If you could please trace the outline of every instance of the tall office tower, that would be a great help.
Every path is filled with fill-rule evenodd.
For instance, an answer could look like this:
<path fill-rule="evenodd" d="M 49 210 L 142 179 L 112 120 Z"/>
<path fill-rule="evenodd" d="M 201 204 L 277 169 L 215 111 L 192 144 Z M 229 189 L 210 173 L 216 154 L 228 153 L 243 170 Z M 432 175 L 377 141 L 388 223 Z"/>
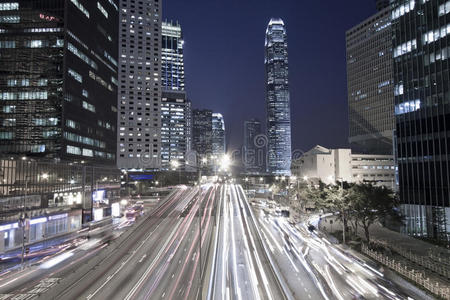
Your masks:
<path fill-rule="evenodd" d="M 203 156 L 212 154 L 212 110 L 202 110 L 194 109 L 192 115 L 192 122 L 193 144 L 193 148 L 197 153 L 198 155 Z"/>
<path fill-rule="evenodd" d="M 161 65 L 162 75 L 162 84 L 165 89 L 173 91 L 185 91 L 184 64 L 183 48 L 184 43 L 180 23 L 167 22 L 162 22 L 162 61 Z"/>
<path fill-rule="evenodd" d="M 119 69 L 120 81 L 118 103 L 119 110 L 118 127 L 118 167 L 122 169 L 139 170 L 152 170 L 159 169 L 161 164 L 160 152 L 161 148 L 160 132 L 161 128 L 160 120 L 161 86 L 160 80 L 161 74 L 161 2 L 157 0 L 138 1 L 130 0 L 121 0 L 120 5 L 120 27 L 119 44 L 120 58 Z"/>
<path fill-rule="evenodd" d="M 116 106 L 117 90 L 117 40 L 118 8 L 114 1 L 100 0 L 95 2 L 86 0 L 70 1 L 35 1 L 17 0 L 15 1 L 0 1 L 0 55 L 1 59 L 0 86 L 1 123 L 0 136 L 0 153 L 4 155 L 10 154 L 29 155 L 37 157 L 111 165 L 115 164 L 117 110 Z"/>
<path fill-rule="evenodd" d="M 218 158 L 222 157 L 226 152 L 225 126 L 224 119 L 221 113 L 213 113 L 212 116 L 212 155 Z"/>
<path fill-rule="evenodd" d="M 189 150 L 191 125 L 190 118 L 190 103 L 187 99 L 184 82 L 184 69 L 183 44 L 181 27 L 178 23 L 168 22 L 162 22 L 162 58 L 161 62 L 162 68 L 162 91 L 161 114 L 162 123 L 161 132 L 161 170 L 171 170 L 171 162 L 175 161 L 180 164 L 184 168 L 186 160 L 187 151 Z"/>
<path fill-rule="evenodd" d="M 273 174 L 286 175 L 290 175 L 291 155 L 291 133 L 290 106 L 288 76 L 288 64 L 287 35 L 284 23 L 281 19 L 276 19 L 272 18 L 269 23 L 266 31 L 265 46 L 266 89 L 267 121 L 268 143 L 268 172 Z"/>
<path fill-rule="evenodd" d="M 188 102 L 185 97 L 185 93 L 169 92 L 163 92 L 161 104 L 161 166 L 162 170 L 171 170 L 171 162 L 177 162 L 184 168 L 188 146 L 187 130 L 188 122 Z"/>
<path fill-rule="evenodd" d="M 260 121 L 256 119 L 252 119 L 244 122 L 244 144 L 243 155 L 244 169 L 246 173 L 251 174 L 257 174 L 264 173 L 265 169 L 265 162 L 266 144 L 264 143 L 265 139 L 260 140 L 262 133 L 262 126 Z"/>
<path fill-rule="evenodd" d="M 390 8 L 386 8 L 346 32 L 348 101 L 349 115 L 349 142 L 354 152 L 370 154 L 392 154 L 393 147 L 392 143 L 394 127 L 393 80 L 392 53 L 392 33 Z"/>
<path fill-rule="evenodd" d="M 403 1 L 395 0 L 392 8 L 393 38 L 394 78 L 396 129 L 396 151 L 399 176 L 399 189 L 403 211 L 406 216 L 406 229 L 409 234 L 436 239 L 446 242 L 450 242 L 450 169 L 449 165 L 450 143 L 450 82 L 449 78 L 450 44 L 450 1 Z"/>
<path fill-rule="evenodd" d="M 380 11 L 390 6 L 389 5 L 390 0 L 375 0 L 376 2 L 376 7 L 378 11 Z"/>

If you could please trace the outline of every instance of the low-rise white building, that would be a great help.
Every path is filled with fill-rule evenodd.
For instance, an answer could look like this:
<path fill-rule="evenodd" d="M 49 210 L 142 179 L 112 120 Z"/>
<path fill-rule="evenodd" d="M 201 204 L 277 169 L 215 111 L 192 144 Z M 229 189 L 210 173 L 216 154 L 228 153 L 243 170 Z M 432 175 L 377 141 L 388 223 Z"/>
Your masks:
<path fill-rule="evenodd" d="M 352 154 L 351 149 L 329 149 L 318 145 L 304 154 L 300 157 L 292 161 L 291 169 L 292 175 L 302 178 L 314 179 L 319 180 L 327 184 L 335 183 L 336 181 L 357 182 L 370 182 L 376 185 L 382 185 L 394 189 L 395 187 L 395 169 L 393 156 L 389 155 L 376 155 Z"/>

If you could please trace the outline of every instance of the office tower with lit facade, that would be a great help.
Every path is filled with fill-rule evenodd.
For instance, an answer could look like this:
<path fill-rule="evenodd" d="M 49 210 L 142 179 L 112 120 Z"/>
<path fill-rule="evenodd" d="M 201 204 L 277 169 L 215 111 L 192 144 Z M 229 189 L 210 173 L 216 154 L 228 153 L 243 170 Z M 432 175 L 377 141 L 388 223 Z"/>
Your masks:
<path fill-rule="evenodd" d="M 199 156 L 204 157 L 212 154 L 212 110 L 203 109 L 205 110 L 194 109 L 192 113 L 192 130 L 193 142 L 192 146 L 194 151 L 196 151 Z"/>
<path fill-rule="evenodd" d="M 400 198 L 405 219 L 407 234 L 434 239 L 447 243 L 450 241 L 450 156 L 450 25 L 450 1 L 436 0 L 404 1 L 396 0 L 392 1 L 394 92 L 396 127 L 396 149 L 398 169 Z"/>
<path fill-rule="evenodd" d="M 185 91 L 184 63 L 184 55 L 183 53 L 184 43 L 181 26 L 178 22 L 166 21 L 162 23 L 162 60 L 161 67 L 162 73 L 161 73 L 163 89 L 173 91 Z"/>
<path fill-rule="evenodd" d="M 244 122 L 244 132 L 243 161 L 244 169 L 245 173 L 250 174 L 258 174 L 265 173 L 265 155 L 267 146 L 265 142 L 266 140 L 262 135 L 262 125 L 260 121 L 256 119 L 252 119 Z"/>
<path fill-rule="evenodd" d="M 127 170 L 158 170 L 161 165 L 161 133 L 161 70 L 162 66 L 161 53 L 161 17 L 162 11 L 161 2 L 157 0 L 138 1 L 130 0 L 121 0 L 120 5 L 119 40 L 119 86 L 118 107 L 119 111 L 118 118 L 118 151 L 117 164 L 119 168 Z"/>
<path fill-rule="evenodd" d="M 106 165 L 114 165 L 116 156 L 117 89 L 118 25 L 118 7 L 115 1 L 104 0 L 94 1 L 83 0 L 61 1 L 32 1 L 18 0 L 16 1 L 0 1 L 0 45 L 1 67 L 0 84 L 1 88 L 0 97 L 1 108 L 0 153 L 6 155 L 32 156 L 41 159 L 50 159 Z"/>
<path fill-rule="evenodd" d="M 281 19 L 272 18 L 269 23 L 266 31 L 265 44 L 266 93 L 267 126 L 268 146 L 268 172 L 272 174 L 285 175 L 290 175 L 291 155 L 291 130 L 290 107 L 289 85 L 288 78 L 288 61 L 287 34 L 285 24 Z"/>
<path fill-rule="evenodd" d="M 217 158 L 221 158 L 226 152 L 225 124 L 223 116 L 219 113 L 213 113 L 212 116 L 212 155 Z"/>
<path fill-rule="evenodd" d="M 187 99 L 184 81 L 184 71 L 183 42 L 181 26 L 177 23 L 171 22 L 162 22 L 162 65 L 161 69 L 162 85 L 161 118 L 161 170 L 167 170 L 171 169 L 171 163 L 175 163 L 184 169 L 186 162 L 186 158 L 187 152 L 190 148 L 191 138 L 191 103 Z"/>
<path fill-rule="evenodd" d="M 394 114 L 394 106 L 392 54 L 392 38 L 391 13 L 388 7 L 379 12 L 355 26 L 346 32 L 348 106 L 349 112 L 349 143 L 354 152 L 370 154 L 392 154 L 393 150 Z"/>

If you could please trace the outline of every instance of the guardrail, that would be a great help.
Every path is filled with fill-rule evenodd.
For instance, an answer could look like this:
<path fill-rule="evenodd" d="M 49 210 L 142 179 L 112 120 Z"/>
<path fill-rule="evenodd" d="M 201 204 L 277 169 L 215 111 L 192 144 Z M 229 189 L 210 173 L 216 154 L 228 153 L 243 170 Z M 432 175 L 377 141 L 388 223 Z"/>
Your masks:
<path fill-rule="evenodd" d="M 423 287 L 432 293 L 444 299 L 450 300 L 450 287 L 447 285 L 440 284 L 437 282 L 433 282 L 429 277 L 425 278 L 425 274 L 419 270 L 415 270 L 407 266 L 376 251 L 372 250 L 364 243 L 362 246 L 362 252 L 372 258 L 386 266 L 394 270 L 400 274 L 413 281 L 419 285 Z"/>
<path fill-rule="evenodd" d="M 405 258 L 415 263 L 436 273 L 450 280 L 450 255 L 444 257 L 439 253 L 435 251 L 429 250 L 427 256 L 418 255 L 413 253 L 409 250 L 386 241 L 382 240 L 373 239 L 371 242 L 381 246 L 384 248 L 389 249 L 395 252 Z"/>

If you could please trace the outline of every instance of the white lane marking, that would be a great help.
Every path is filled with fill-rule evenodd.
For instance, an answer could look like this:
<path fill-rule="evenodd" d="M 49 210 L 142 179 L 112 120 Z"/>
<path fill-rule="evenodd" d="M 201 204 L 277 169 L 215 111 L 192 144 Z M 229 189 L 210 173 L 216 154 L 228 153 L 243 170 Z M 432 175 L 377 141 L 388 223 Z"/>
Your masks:
<path fill-rule="evenodd" d="M 145 253 L 139 261 L 139 263 L 143 263 L 142 262 L 147 256 Z"/>

